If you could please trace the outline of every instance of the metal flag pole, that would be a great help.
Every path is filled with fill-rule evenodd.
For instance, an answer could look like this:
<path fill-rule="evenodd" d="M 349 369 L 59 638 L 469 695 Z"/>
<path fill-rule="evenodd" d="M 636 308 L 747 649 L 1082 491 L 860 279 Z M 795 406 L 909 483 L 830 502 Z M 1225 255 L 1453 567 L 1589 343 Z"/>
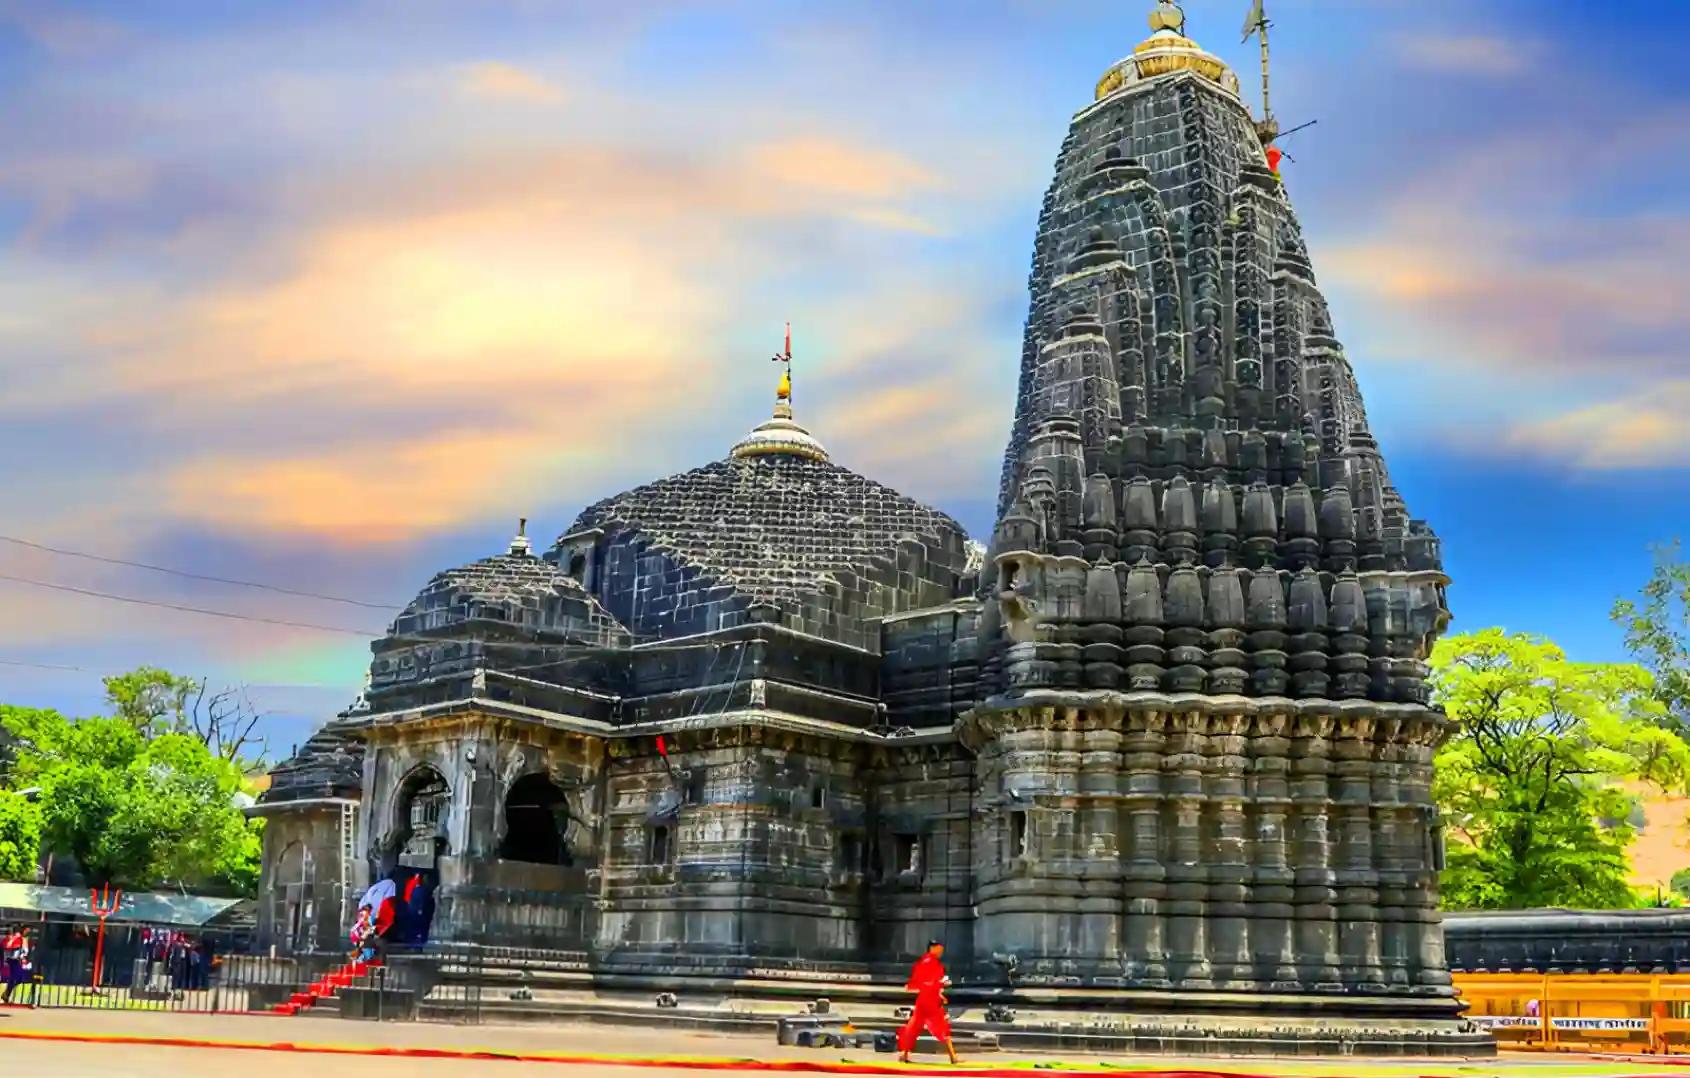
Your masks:
<path fill-rule="evenodd" d="M 1263 115 L 1257 126 L 1258 135 L 1264 146 L 1272 142 L 1278 135 L 1278 125 L 1271 110 L 1270 81 L 1270 51 L 1269 30 L 1271 23 L 1265 12 L 1264 0 L 1254 0 L 1244 23 L 1242 40 L 1247 41 L 1253 34 L 1259 37 L 1261 60 L 1261 78 Z"/>

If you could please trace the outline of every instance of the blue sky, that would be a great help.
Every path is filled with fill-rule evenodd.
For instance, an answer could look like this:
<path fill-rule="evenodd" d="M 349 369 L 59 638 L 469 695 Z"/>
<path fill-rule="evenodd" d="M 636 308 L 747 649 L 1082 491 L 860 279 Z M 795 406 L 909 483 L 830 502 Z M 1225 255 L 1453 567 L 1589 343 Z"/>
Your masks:
<path fill-rule="evenodd" d="M 765 414 L 781 322 L 795 323 L 799 411 L 842 463 L 954 512 L 977 536 L 986 533 L 1011 406 L 1036 210 L 1067 122 L 1102 71 L 1143 37 L 1145 2 L 1033 0 L 903 3 L 519 0 L 250 3 L 0 4 L 0 466 L 8 508 L 0 535 L 402 606 L 433 571 L 499 549 L 524 514 L 549 539 L 599 496 L 715 458 Z M 1690 87 L 1680 74 L 1690 11 L 1672 4 L 1273 0 L 1277 112 L 1287 122 L 1320 121 L 1288 143 L 1287 182 L 1390 466 L 1412 509 L 1444 535 L 1458 630 L 1494 624 L 1551 635 L 1581 659 L 1623 657 L 1606 609 L 1646 577 L 1650 545 L 1690 530 L 1690 193 Z M 0 698 L 85 713 L 99 706 L 99 675 L 147 662 L 250 688 L 282 749 L 351 698 L 366 654 L 356 637 L 129 606 L 0 580 L 0 660 L 79 668 L 0 667 Z M 375 630 L 379 612 L 145 574 L 0 543 L 0 574 L 262 617 Z M 1247 3 L 1191 2 L 1189 32 L 1253 82 L 1254 51 L 1236 37 Z"/>

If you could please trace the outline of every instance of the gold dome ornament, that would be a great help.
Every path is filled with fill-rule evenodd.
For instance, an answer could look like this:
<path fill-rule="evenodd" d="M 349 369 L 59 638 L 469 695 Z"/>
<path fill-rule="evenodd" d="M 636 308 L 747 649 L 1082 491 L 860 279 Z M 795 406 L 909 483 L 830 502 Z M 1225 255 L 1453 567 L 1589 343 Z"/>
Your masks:
<path fill-rule="evenodd" d="M 1183 10 L 1171 0 L 1159 0 L 1158 7 L 1149 15 L 1148 20 L 1153 31 L 1167 30 L 1177 35 L 1183 35 L 1185 16 Z"/>
<path fill-rule="evenodd" d="M 792 390 L 791 371 L 792 356 L 791 327 L 787 323 L 784 351 L 770 358 L 785 365 L 776 389 L 776 401 L 771 419 L 756 427 L 732 448 L 731 456 L 736 459 L 766 456 L 792 456 L 817 461 L 829 461 L 828 451 L 809 431 L 794 421 L 791 403 Z"/>
<path fill-rule="evenodd" d="M 1150 79 L 1183 71 L 1191 71 L 1235 95 L 1239 93 L 1239 79 L 1223 62 L 1184 36 L 1185 13 L 1173 0 L 1160 0 L 1148 19 L 1153 34 L 1134 48 L 1133 54 L 1111 66 L 1096 84 L 1096 99 L 1100 100 L 1118 91 Z"/>

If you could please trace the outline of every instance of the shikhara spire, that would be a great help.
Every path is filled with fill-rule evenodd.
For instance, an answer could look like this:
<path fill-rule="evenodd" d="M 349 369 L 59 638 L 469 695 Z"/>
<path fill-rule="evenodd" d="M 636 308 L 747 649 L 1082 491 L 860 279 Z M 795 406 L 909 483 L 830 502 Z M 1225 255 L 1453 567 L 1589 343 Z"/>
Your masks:
<path fill-rule="evenodd" d="M 1272 133 L 1253 118 L 1232 72 L 1187 36 L 1182 13 L 1165 1 L 1151 16 L 1152 34 L 1103 76 L 1095 102 L 1074 116 L 1041 211 L 1032 267 L 1017 409 L 1004 464 L 999 516 L 982 582 L 980 683 L 986 700 L 958 724 L 983 769 L 1007 788 L 1102 790 L 1123 798 L 1093 819 L 1090 841 L 1128 897 L 1118 938 L 1099 920 L 1095 942 L 1067 947 L 1019 942 L 1022 908 L 1092 925 L 1058 865 L 1029 865 L 998 898 L 977 902 L 977 945 L 1018 949 L 1022 969 L 1123 971 L 1127 983 L 1197 990 L 1253 986 L 1277 992 L 1390 991 L 1442 999 L 1451 994 L 1435 920 L 1437 872 L 1430 761 L 1449 724 L 1429 703 L 1426 657 L 1448 619 L 1439 542 L 1392 486 L 1292 208 L 1264 153 Z M 1254 12 L 1245 29 L 1266 33 L 1266 14 Z"/>

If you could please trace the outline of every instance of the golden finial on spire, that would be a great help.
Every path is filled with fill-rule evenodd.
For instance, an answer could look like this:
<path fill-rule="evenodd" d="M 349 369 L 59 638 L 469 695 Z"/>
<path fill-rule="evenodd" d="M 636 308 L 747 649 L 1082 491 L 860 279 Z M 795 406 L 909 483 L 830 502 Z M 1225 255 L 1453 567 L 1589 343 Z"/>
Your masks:
<path fill-rule="evenodd" d="M 1202 50 L 1196 43 L 1185 36 L 1186 18 L 1182 8 L 1172 0 L 1160 0 L 1148 18 L 1152 34 L 1135 47 L 1132 54 L 1110 67 L 1096 85 L 1096 99 L 1101 100 L 1120 90 L 1161 76 L 1190 71 L 1220 86 L 1230 93 L 1237 94 L 1237 78 L 1219 59 Z"/>
<path fill-rule="evenodd" d="M 785 364 L 777 389 L 776 415 L 781 417 L 784 409 L 784 417 L 790 418 L 791 414 L 790 406 L 792 391 L 791 373 L 792 351 L 790 322 L 786 322 L 785 349 L 772 357 L 773 361 Z"/>
<path fill-rule="evenodd" d="M 1183 10 L 1172 0 L 1159 0 L 1158 6 L 1148 17 L 1149 25 L 1153 31 L 1167 30 L 1177 35 L 1183 36 L 1185 17 Z"/>
<path fill-rule="evenodd" d="M 785 364 L 777 389 L 773 417 L 756 427 L 733 447 L 731 457 L 740 460 L 769 457 L 795 457 L 824 462 L 828 460 L 827 451 L 812 434 L 794 421 L 791 405 L 792 386 L 791 377 L 792 348 L 790 323 L 787 323 L 784 350 L 771 357 L 774 362 Z"/>

